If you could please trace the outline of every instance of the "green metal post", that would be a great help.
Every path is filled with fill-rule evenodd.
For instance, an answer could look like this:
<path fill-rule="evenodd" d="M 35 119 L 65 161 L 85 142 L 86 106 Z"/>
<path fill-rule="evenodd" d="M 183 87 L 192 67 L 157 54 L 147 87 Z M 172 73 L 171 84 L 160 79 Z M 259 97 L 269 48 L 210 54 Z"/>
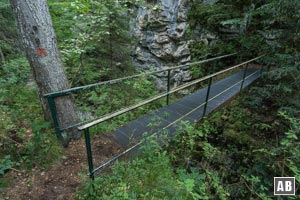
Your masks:
<path fill-rule="evenodd" d="M 202 117 L 204 117 L 206 113 L 208 101 L 209 99 L 210 91 L 212 82 L 212 78 L 213 77 L 209 78 L 209 82 L 208 85 L 206 98 L 204 108 Z"/>
<path fill-rule="evenodd" d="M 246 64 L 246 67 L 243 75 L 243 79 L 241 84 L 240 91 L 244 88 L 243 87 L 245 80 L 247 72 L 248 66 L 248 64 Z"/>
<path fill-rule="evenodd" d="M 90 137 L 89 128 L 88 128 L 84 130 L 85 139 L 86 147 L 88 161 L 89 169 L 89 177 L 93 179 L 91 180 L 94 180 L 94 171 L 93 171 L 94 169 L 93 160 L 91 146 Z"/>
<path fill-rule="evenodd" d="M 170 90 L 170 70 L 168 70 L 168 74 L 167 85 L 167 92 L 171 91 Z M 169 105 L 169 94 L 167 94 L 166 99 L 166 104 Z"/>
<path fill-rule="evenodd" d="M 49 106 L 53 123 L 55 130 L 57 138 L 61 141 L 63 141 L 63 139 L 59 125 L 58 119 L 57 116 L 56 108 L 54 98 L 50 96 L 48 97 L 47 98 L 47 99 Z"/>

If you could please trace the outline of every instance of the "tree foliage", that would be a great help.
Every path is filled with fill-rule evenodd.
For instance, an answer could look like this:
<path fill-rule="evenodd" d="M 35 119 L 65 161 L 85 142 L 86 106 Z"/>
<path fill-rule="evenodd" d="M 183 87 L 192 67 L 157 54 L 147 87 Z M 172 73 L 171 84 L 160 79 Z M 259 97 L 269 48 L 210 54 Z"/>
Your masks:
<path fill-rule="evenodd" d="M 20 50 L 18 50 L 19 46 L 20 46 L 17 39 L 17 30 L 15 24 L 14 18 L 12 16 L 13 14 L 9 4 L 8 0 L 0 0 L 0 51 L 3 53 L 4 59 L 8 56 L 12 56 L 13 54 L 20 53 Z M 0 63 L 2 60 L 2 55 L 0 55 Z"/>
<path fill-rule="evenodd" d="M 190 39 L 198 41 L 190 45 L 193 59 L 198 60 L 204 56 L 241 51 L 244 59 L 263 54 L 267 55 L 260 64 L 264 65 L 263 78 L 240 99 L 195 126 L 186 123 L 182 123 L 174 140 L 163 149 L 153 142 L 144 148 L 141 156 L 129 162 L 117 164 L 110 173 L 98 178 L 92 183 L 85 184 L 78 194 L 78 199 L 134 199 L 138 198 L 157 199 L 272 199 L 272 182 L 274 176 L 294 176 L 299 180 L 300 162 L 299 158 L 300 78 L 299 34 L 300 4 L 298 0 L 220 0 L 213 4 L 204 4 L 202 0 L 191 0 L 189 13 Z M 48 0 L 49 6 L 65 68 L 73 87 L 124 76 L 134 72 L 131 56 L 132 48 L 135 41 L 131 38 L 130 20 L 134 15 L 133 1 L 89 0 Z M 58 156 L 59 150 L 49 124 L 43 120 L 28 63 L 20 52 L 14 20 L 7 0 L 0 0 L 0 49 L 6 59 L 0 63 L 0 138 L 0 176 L 14 168 L 31 168 L 41 164 L 45 166 Z M 143 78 L 110 87 L 104 87 L 75 96 L 82 113 L 87 113 L 93 116 L 99 116 L 139 101 L 156 93 L 152 79 Z M 114 121 L 106 123 L 92 130 L 93 133 L 106 132 L 163 103 L 159 103 L 142 108 L 134 113 L 121 116 Z M 194 38 L 193 31 L 199 28 L 207 33 L 215 35 L 217 40 L 208 39 L 209 45 Z M 208 67 L 205 72 L 198 68 L 193 72 L 198 76 L 210 72 Z M 234 32 L 229 38 L 226 29 Z"/>
<path fill-rule="evenodd" d="M 133 12 L 133 8 L 129 7 L 129 1 L 110 1 L 106 0 L 98 1 L 97 0 L 89 1 L 82 0 L 76 1 L 59 2 L 55 1 L 50 4 L 53 9 L 53 15 L 57 17 L 57 13 L 63 14 L 61 18 L 55 18 L 57 26 L 58 33 L 63 32 L 65 38 L 60 45 L 66 68 L 73 85 L 85 84 L 101 80 L 105 80 L 113 78 L 120 74 L 125 74 L 133 70 L 131 57 L 133 41 L 130 31 L 130 18 Z M 70 12 L 66 15 L 62 13 L 66 11 Z M 60 5 L 60 10 L 54 9 Z M 66 35 L 64 30 L 68 30 Z M 62 26 L 61 24 L 68 24 Z"/>
<path fill-rule="evenodd" d="M 273 0 L 265 1 L 256 1 L 219 1 L 215 4 L 202 4 L 198 1 L 193 1 L 190 16 L 191 29 L 201 26 L 219 36 L 219 41 L 209 47 L 195 42 L 191 47 L 194 58 L 209 54 L 232 52 L 238 50 L 244 50 L 243 57 L 245 58 L 267 53 L 267 55 L 260 64 L 266 65 L 262 81 L 258 83 L 234 103 L 200 123 L 195 127 L 183 122 L 178 134 L 167 148 L 168 152 L 164 161 L 169 160 L 176 173 L 167 176 L 170 181 L 175 179 L 185 185 L 185 190 L 175 185 L 168 183 L 179 199 L 274 199 L 273 192 L 273 176 L 288 176 L 295 177 L 299 185 L 300 164 L 299 155 L 299 129 L 300 92 L 299 44 L 299 1 L 277 1 Z M 144 192 L 151 187 L 148 183 L 130 180 L 125 176 L 121 175 L 123 168 L 116 167 L 113 171 L 115 176 L 106 178 L 110 184 L 103 183 L 103 179 L 96 180 L 94 187 L 90 184 L 83 190 L 85 195 L 91 195 L 98 194 L 98 190 L 91 190 L 91 188 L 99 188 L 110 198 L 118 198 L 121 193 L 124 199 L 143 198 L 143 192 L 138 192 L 137 185 L 144 185 Z M 132 163 L 120 164 L 134 177 L 139 177 L 140 170 L 146 175 L 151 169 L 146 169 L 147 164 L 140 160 L 136 160 Z M 222 38 L 223 28 L 232 29 L 239 29 L 238 34 L 231 38 Z M 177 198 L 165 193 L 165 189 L 158 186 L 151 190 L 158 190 L 168 198 Z M 158 156 L 151 163 L 156 168 Z M 152 179 L 153 183 L 160 185 L 160 180 Z M 136 163 L 142 163 L 140 167 L 135 167 Z M 161 170 L 163 179 L 166 171 Z M 269 65 L 271 71 L 266 71 Z M 163 169 L 169 169 L 169 164 Z M 161 198 L 151 196 L 147 198 Z M 298 197 L 289 197 L 294 200 Z M 116 175 L 120 179 L 115 179 Z M 82 193 L 78 196 L 83 197 Z"/>

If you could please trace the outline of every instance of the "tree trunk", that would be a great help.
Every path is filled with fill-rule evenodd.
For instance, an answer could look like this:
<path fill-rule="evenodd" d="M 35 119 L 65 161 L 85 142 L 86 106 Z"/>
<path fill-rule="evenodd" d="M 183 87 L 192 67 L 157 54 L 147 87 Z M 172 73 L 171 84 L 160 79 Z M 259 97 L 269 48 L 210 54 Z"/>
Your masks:
<path fill-rule="evenodd" d="M 46 0 L 10 0 L 14 12 L 17 20 L 18 27 L 24 48 L 32 70 L 38 89 L 38 93 L 45 116 L 48 121 L 51 117 L 48 104 L 43 96 L 44 94 L 69 88 L 68 81 L 65 75 L 62 64 L 59 51 L 57 47 L 57 40 L 53 29 L 50 15 Z M 67 96 L 61 97 L 55 99 L 56 108 L 60 127 L 66 127 L 75 123 L 79 120 L 74 103 L 71 96 Z M 70 139 L 76 139 L 80 137 L 80 133 L 75 129 L 69 131 L 64 138 L 64 144 L 68 144 Z"/>

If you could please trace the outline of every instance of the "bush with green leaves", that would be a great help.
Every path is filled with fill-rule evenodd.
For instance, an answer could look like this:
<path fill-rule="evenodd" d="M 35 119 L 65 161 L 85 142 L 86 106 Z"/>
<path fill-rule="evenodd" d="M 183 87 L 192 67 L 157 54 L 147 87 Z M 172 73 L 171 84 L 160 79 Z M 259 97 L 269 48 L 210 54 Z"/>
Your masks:
<path fill-rule="evenodd" d="M 3 159 L 0 163 L 1 175 L 2 177 L 3 173 L 15 168 L 30 169 L 33 167 L 39 166 L 43 167 L 50 163 L 57 158 L 60 149 L 49 123 L 44 121 L 42 112 L 36 90 L 34 84 L 31 79 L 29 65 L 25 58 L 20 56 L 21 57 L 12 58 L 5 63 L 0 69 L 0 130 L 0 155 Z"/>
<path fill-rule="evenodd" d="M 209 140 L 210 135 L 218 131 L 207 121 L 205 121 L 198 127 L 187 122 L 181 122 L 176 135 L 170 143 L 168 151 L 173 167 L 177 170 L 179 177 L 184 178 L 184 180 L 188 180 L 193 183 L 193 189 L 191 192 L 193 199 L 227 199 L 230 195 L 222 181 L 219 170 L 214 167 L 224 160 L 224 156 L 221 151 L 221 148 L 213 145 Z"/>
<path fill-rule="evenodd" d="M 188 181 L 184 182 L 178 180 L 173 170 L 166 152 L 152 139 L 147 142 L 146 147 L 143 147 L 141 155 L 139 157 L 127 162 L 119 162 L 114 165 L 111 173 L 101 175 L 90 182 L 79 192 L 77 196 L 79 200 L 96 199 L 141 199 L 139 198 L 148 199 L 185 199 L 189 195 L 188 191 L 192 184 Z"/>
<path fill-rule="evenodd" d="M 283 54 L 276 54 L 276 56 L 268 58 L 271 61 L 276 62 L 276 65 L 272 65 L 270 72 L 264 74 L 264 77 L 259 85 L 256 87 L 251 88 L 250 93 L 246 99 L 247 99 L 246 103 L 251 109 L 255 109 L 258 113 L 268 112 L 272 112 L 283 111 L 287 112 L 291 115 L 296 117 L 300 117 L 300 104 L 298 100 L 300 97 L 299 89 L 300 91 L 300 66 L 299 61 L 300 57 L 299 55 Z M 281 98 L 284 96 L 286 98 Z"/>
<path fill-rule="evenodd" d="M 216 113 L 203 122 L 198 124 L 197 127 L 184 123 L 168 149 L 168 153 L 173 166 L 180 171 L 183 171 L 186 177 L 195 177 L 194 182 L 197 189 L 193 190 L 202 197 L 199 199 L 212 199 L 217 197 L 221 199 L 273 199 L 273 177 L 279 176 L 290 177 L 295 177 L 299 185 L 300 160 L 299 155 L 299 149 L 300 123 L 299 118 L 294 118 L 283 112 L 279 112 L 278 115 L 268 117 L 276 117 L 270 122 L 259 121 L 267 117 L 257 114 L 253 117 L 254 112 L 246 108 L 241 107 L 241 103 L 236 103 Z M 216 181 L 215 185 L 212 181 Z"/>
<path fill-rule="evenodd" d="M 191 9 L 189 9 L 189 15 L 190 32 L 193 33 L 194 29 L 200 29 L 203 33 L 207 32 L 217 36 L 216 42 L 205 44 L 197 39 L 200 35 L 196 33 L 190 35 L 192 40 L 197 40 L 191 46 L 191 51 L 194 58 L 196 57 L 200 58 L 210 53 L 215 54 L 228 52 L 228 46 L 232 52 L 241 52 L 246 57 L 251 57 L 262 54 L 289 54 L 293 56 L 299 54 L 299 45 L 294 45 L 299 43 L 299 15 L 300 3 L 296 0 L 291 0 L 281 1 L 273 0 L 263 1 L 259 0 L 245 1 L 217 1 L 214 3 L 203 3 L 203 1 L 197 0 L 191 2 Z M 223 42 L 223 48 L 218 48 Z M 229 37 L 225 36 L 228 34 L 232 36 Z"/>
<path fill-rule="evenodd" d="M 130 74 L 134 70 L 132 66 L 133 37 L 130 31 L 130 18 L 134 10 L 130 5 L 136 1 L 120 0 L 122 1 L 96 0 L 91 1 L 81 0 L 76 1 L 69 1 L 65 2 L 57 1 L 50 2 L 50 10 L 54 17 L 54 28 L 58 30 L 58 34 L 65 38 L 59 44 L 62 54 L 62 56 L 69 79 L 73 86 L 83 85 L 96 82 L 110 79 Z"/>
<path fill-rule="evenodd" d="M 290 127 L 285 131 L 284 135 L 278 135 L 279 139 L 275 145 L 266 145 L 261 148 L 256 148 L 252 150 L 253 154 L 253 167 L 244 174 L 242 176 L 244 183 L 253 197 L 258 198 L 267 199 L 271 199 L 273 190 L 269 189 L 273 187 L 273 177 L 295 177 L 296 184 L 299 184 L 300 176 L 300 160 L 299 156 L 300 150 L 300 145 L 299 141 L 300 133 L 300 119 L 290 117 L 285 113 L 279 111 L 279 117 L 286 121 Z M 299 197 L 291 196 L 290 199 L 296 199 Z"/>
<path fill-rule="evenodd" d="M 14 18 L 11 16 L 13 15 L 9 2 L 9 0 L 0 0 L 0 49 L 0 53 L 2 52 L 4 57 L 3 59 L 1 54 L 0 57 L 0 67 L 3 63 L 1 62 L 6 62 L 7 58 L 12 56 L 15 57 L 17 53 L 18 55 L 20 52 L 19 48 L 20 46 L 16 36 L 18 36 Z"/>
<path fill-rule="evenodd" d="M 1 149 L 0 154 L 1 156 L 10 155 L 10 159 L 15 163 L 22 164 L 29 168 L 39 165 L 47 164 L 57 157 L 59 149 L 57 142 L 49 123 L 44 121 L 41 109 L 38 100 L 37 94 L 35 90 L 28 87 L 14 85 L 12 88 L 7 86 L 1 90 L 2 95 L 0 110 L 0 127 L 2 131 L 0 135 L 0 141 Z"/>

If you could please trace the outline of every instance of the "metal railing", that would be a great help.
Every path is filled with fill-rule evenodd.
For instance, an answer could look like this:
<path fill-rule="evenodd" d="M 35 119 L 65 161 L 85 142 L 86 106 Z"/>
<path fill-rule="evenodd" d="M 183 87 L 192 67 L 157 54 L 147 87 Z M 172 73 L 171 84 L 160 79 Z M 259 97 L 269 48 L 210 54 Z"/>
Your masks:
<path fill-rule="evenodd" d="M 152 72 L 142 73 L 130 76 L 115 79 L 101 82 L 84 86 L 71 88 L 69 89 L 59 91 L 50 93 L 44 95 L 48 103 L 50 110 L 56 135 L 58 139 L 62 140 L 62 132 L 69 129 L 80 126 L 80 125 L 85 124 L 91 121 L 96 120 L 94 119 L 85 121 L 65 127 L 60 127 L 55 104 L 55 99 L 64 96 L 75 94 L 84 91 L 88 90 L 92 90 L 102 86 L 115 84 L 118 83 L 125 81 L 142 77 L 146 77 L 152 75 L 158 74 L 163 72 L 167 72 L 167 92 L 171 91 L 170 90 L 170 85 L 171 71 L 174 70 L 184 68 L 189 68 L 195 65 L 206 63 L 224 58 L 230 57 L 236 55 L 237 55 L 237 53 L 233 53 L 231 54 L 230 54 L 219 56 L 212 58 L 200 61 L 172 67 L 163 67 L 163 69 L 154 71 Z M 168 105 L 169 103 L 169 94 L 166 95 L 166 101 Z"/>
<path fill-rule="evenodd" d="M 201 107 L 204 106 L 203 111 L 203 117 L 205 116 L 207 108 L 207 104 L 211 101 L 225 92 L 239 84 L 241 84 L 240 91 L 243 87 L 245 80 L 259 72 L 257 71 L 247 76 L 248 64 L 259 59 L 264 56 L 260 56 L 228 68 L 220 71 L 192 81 L 184 84 L 170 90 L 170 75 L 171 70 L 180 69 L 180 68 L 189 67 L 199 64 L 205 63 L 236 55 L 238 53 L 233 53 L 235 54 L 230 54 L 216 57 L 200 61 L 178 66 L 172 67 L 167 67 L 163 69 L 152 72 L 144 73 L 126 77 L 121 78 L 80 87 L 73 88 L 66 90 L 61 91 L 48 94 L 45 95 L 45 98 L 47 98 L 50 108 L 53 121 L 58 138 L 61 138 L 61 132 L 65 130 L 73 127 L 77 127 L 79 131 L 84 131 L 88 161 L 89 171 L 89 176 L 94 180 L 94 174 L 129 152 L 141 145 L 144 141 L 141 141 L 109 160 L 105 162 L 98 167 L 94 168 L 90 135 L 89 129 L 94 126 L 98 124 L 113 118 L 122 114 L 126 113 L 164 97 L 166 97 L 167 104 L 169 104 L 169 96 L 174 93 L 187 88 L 196 84 L 206 81 L 208 81 L 208 85 L 206 97 L 205 102 L 195 108 L 189 112 L 185 115 L 179 118 L 173 122 L 164 127 L 159 131 L 148 137 L 152 137 L 158 134 L 159 132 L 164 130 L 173 125 Z M 59 127 L 58 120 L 56 114 L 55 104 L 54 99 L 58 97 L 72 94 L 77 93 L 84 90 L 90 90 L 100 86 L 113 84 L 121 82 L 127 80 L 150 75 L 156 74 L 162 72 L 167 72 L 167 91 L 159 94 L 136 104 L 130 106 L 111 113 L 105 115 L 95 119 L 79 123 L 68 127 L 62 128 Z M 243 76 L 242 80 L 241 80 L 213 97 L 209 98 L 211 87 L 213 83 L 213 78 L 230 71 L 244 66 L 246 66 Z M 260 74 L 264 68 L 261 67 Z"/>
<path fill-rule="evenodd" d="M 260 71 L 255 71 L 255 72 L 247 76 L 248 64 L 259 59 L 264 56 L 260 56 L 226 69 L 209 75 L 190 82 L 158 95 L 134 105 L 128 107 L 123 109 L 116 112 L 111 113 L 97 119 L 91 122 L 78 127 L 78 131 L 84 131 L 85 138 L 88 158 L 89 170 L 89 176 L 94 180 L 94 174 L 110 164 L 124 155 L 128 153 L 144 143 L 144 140 L 141 141 L 109 160 L 104 163 L 98 167 L 94 168 L 90 139 L 90 135 L 89 128 L 90 128 L 100 123 L 108 120 L 137 108 L 167 96 L 171 94 L 199 83 L 208 80 L 208 87 L 205 102 L 195 108 L 183 116 L 182 116 L 173 122 L 164 127 L 159 131 L 149 136 L 152 137 L 156 135 L 160 132 L 168 128 L 200 108 L 204 105 L 203 116 L 205 116 L 208 102 L 209 102 L 221 95 L 232 88 L 241 83 L 240 90 L 242 90 L 245 80 L 249 78 Z M 212 79 L 217 76 L 238 68 L 242 67 L 242 66 L 246 65 L 244 72 L 242 80 L 239 81 L 221 92 L 213 97 L 209 98 L 212 83 L 213 83 Z M 261 65 L 261 67 L 260 74 L 263 69 Z"/>

